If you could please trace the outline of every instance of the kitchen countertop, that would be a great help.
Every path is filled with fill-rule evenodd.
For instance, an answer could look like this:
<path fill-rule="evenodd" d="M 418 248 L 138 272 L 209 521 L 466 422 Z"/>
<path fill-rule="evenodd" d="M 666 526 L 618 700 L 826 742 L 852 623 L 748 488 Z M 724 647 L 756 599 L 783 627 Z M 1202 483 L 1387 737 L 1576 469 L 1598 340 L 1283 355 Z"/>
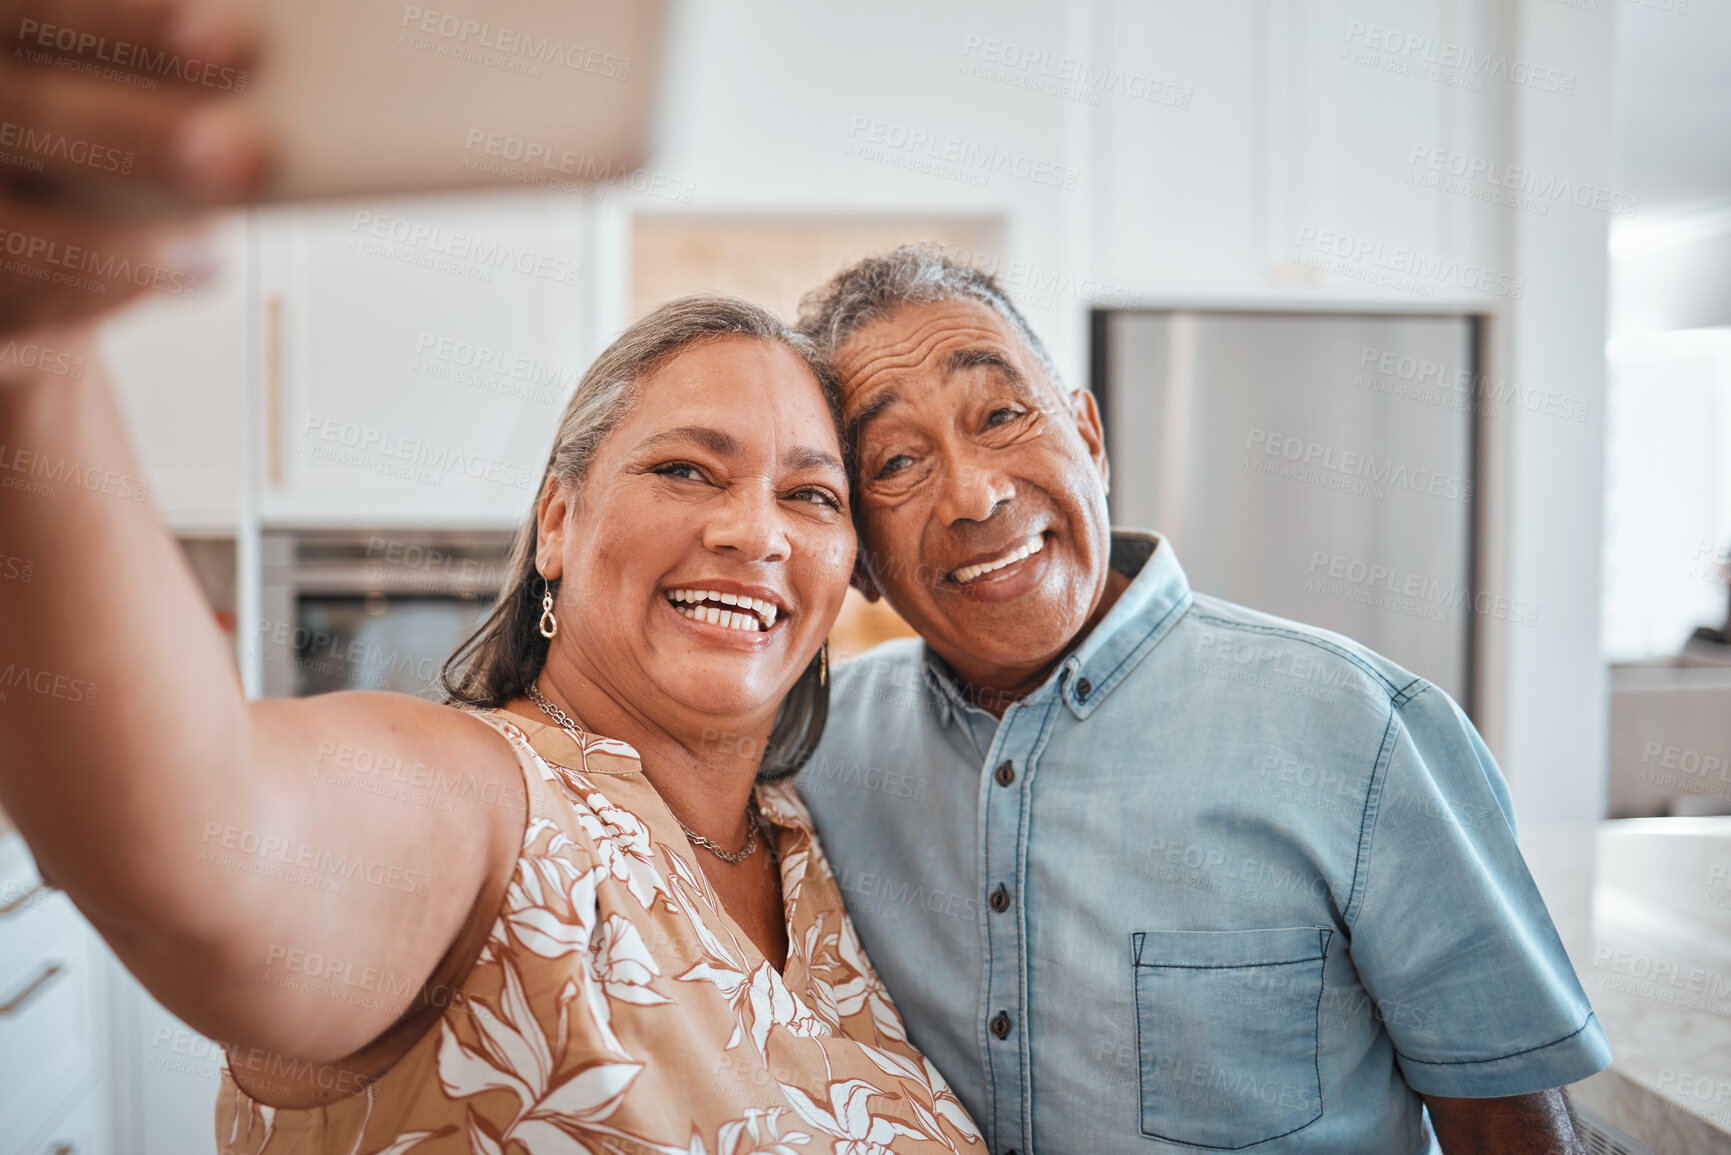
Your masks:
<path fill-rule="evenodd" d="M 1662 1155 L 1721 1153 L 1731 1148 L 1731 818 L 1678 818 L 1611 821 L 1591 826 L 1537 828 L 1522 832 L 1523 849 L 1614 1051 L 1612 1067 L 1570 1089 L 1576 1104 Z"/>

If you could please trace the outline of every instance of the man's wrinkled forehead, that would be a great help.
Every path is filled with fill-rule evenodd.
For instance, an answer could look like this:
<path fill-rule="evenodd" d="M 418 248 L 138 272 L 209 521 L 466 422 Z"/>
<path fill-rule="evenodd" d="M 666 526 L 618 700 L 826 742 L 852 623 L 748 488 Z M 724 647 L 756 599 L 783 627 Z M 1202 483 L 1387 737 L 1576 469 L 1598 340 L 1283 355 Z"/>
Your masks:
<path fill-rule="evenodd" d="M 1017 334 L 991 309 L 975 301 L 960 299 L 906 305 L 861 327 L 836 349 L 835 365 L 842 392 L 845 412 L 851 424 L 863 406 L 882 407 L 878 395 L 892 389 L 898 396 L 940 386 L 957 373 L 984 367 L 1019 385 L 1026 385 L 1030 371 L 1038 372 L 1038 361 Z"/>

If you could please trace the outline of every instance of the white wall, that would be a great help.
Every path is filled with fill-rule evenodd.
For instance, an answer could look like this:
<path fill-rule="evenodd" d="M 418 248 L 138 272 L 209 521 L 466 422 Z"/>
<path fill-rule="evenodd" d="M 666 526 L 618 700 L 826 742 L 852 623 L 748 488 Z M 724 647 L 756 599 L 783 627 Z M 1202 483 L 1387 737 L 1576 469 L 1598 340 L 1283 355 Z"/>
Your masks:
<path fill-rule="evenodd" d="M 1604 805 L 1608 686 L 1599 643 L 1605 394 L 1606 212 L 1562 203 L 1543 216 L 1523 212 L 1509 231 L 1508 260 L 1530 286 L 1508 314 L 1503 346 L 1510 377 L 1528 388 L 1587 400 L 1587 421 L 1564 420 L 1525 408 L 1513 410 L 1493 445 L 1500 484 L 1491 491 L 1498 516 L 1490 558 L 1511 589 L 1543 604 L 1545 616 L 1538 629 L 1501 628 L 1493 637 L 1491 658 L 1506 687 L 1497 728 L 1518 811 L 1528 820 L 1600 818 Z M 1614 8 L 1592 13 L 1541 0 L 1526 0 L 1512 19 L 1512 51 L 1578 75 L 1576 90 L 1567 100 L 1526 87 L 1513 94 L 1509 140 L 1511 155 L 1540 172 L 1563 175 L 1580 187 L 1613 192 L 1610 136 Z"/>
<path fill-rule="evenodd" d="M 969 43 L 997 38 L 1061 57 L 1069 51 L 1071 9 L 1084 13 L 1088 5 L 888 2 L 866 6 L 730 0 L 676 5 L 661 138 L 652 166 L 697 188 L 690 206 L 641 198 L 645 211 L 706 213 L 1002 216 L 1008 224 L 1008 248 L 1019 260 L 1076 269 L 1080 256 L 1067 251 L 1066 220 L 1079 213 L 1087 173 L 1078 163 L 1068 103 L 967 76 L 961 70 L 984 50 Z M 1085 337 L 1074 309 L 1053 306 L 1035 317 L 1065 371 L 1079 374 L 1085 363 Z M 1000 172 L 988 155 L 1010 161 Z"/>
<path fill-rule="evenodd" d="M 1731 326 L 1731 207 L 1656 221 L 1620 221 L 1611 238 L 1610 330 L 1612 337 L 1637 336 L 1647 333 Z"/>

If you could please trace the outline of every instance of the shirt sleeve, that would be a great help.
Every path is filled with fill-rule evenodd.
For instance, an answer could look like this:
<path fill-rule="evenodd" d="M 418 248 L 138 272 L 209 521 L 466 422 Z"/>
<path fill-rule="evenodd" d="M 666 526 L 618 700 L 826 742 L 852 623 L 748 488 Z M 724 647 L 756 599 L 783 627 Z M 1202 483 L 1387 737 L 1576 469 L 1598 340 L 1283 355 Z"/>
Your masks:
<path fill-rule="evenodd" d="M 1374 1000 L 1407 1083 L 1420 1093 L 1453 1097 L 1497 1097 L 1531 1093 L 1577 1081 L 1609 1065 L 1611 1050 L 1517 846 L 1514 814 L 1505 781 L 1476 729 L 1444 691 L 1423 683 L 1393 711 L 1385 741 L 1388 765 L 1368 819 L 1349 947 L 1362 984 Z"/>

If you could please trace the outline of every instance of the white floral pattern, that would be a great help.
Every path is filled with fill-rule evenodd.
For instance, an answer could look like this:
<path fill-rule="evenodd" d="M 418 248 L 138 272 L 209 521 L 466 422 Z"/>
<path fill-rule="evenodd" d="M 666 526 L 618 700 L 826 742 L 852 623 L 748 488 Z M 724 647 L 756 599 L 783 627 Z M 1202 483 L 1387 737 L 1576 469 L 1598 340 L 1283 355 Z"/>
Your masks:
<path fill-rule="evenodd" d="M 980 1134 L 938 1072 L 909 1045 L 902 1022 L 860 947 L 801 801 L 789 786 L 758 787 L 759 808 L 777 833 L 790 951 L 784 972 L 765 961 L 726 916 L 673 819 L 643 775 L 632 748 L 601 737 L 579 744 L 563 731 L 499 712 L 482 713 L 516 749 L 529 785 L 531 814 L 518 863 L 485 949 L 436 1028 L 363 1093 L 317 1109 L 273 1108 L 248 1098 L 225 1070 L 218 1102 L 218 1146 L 225 1155 L 456 1155 L 542 1155 L 575 1151 L 693 1155 L 787 1155 L 978 1151 Z"/>

